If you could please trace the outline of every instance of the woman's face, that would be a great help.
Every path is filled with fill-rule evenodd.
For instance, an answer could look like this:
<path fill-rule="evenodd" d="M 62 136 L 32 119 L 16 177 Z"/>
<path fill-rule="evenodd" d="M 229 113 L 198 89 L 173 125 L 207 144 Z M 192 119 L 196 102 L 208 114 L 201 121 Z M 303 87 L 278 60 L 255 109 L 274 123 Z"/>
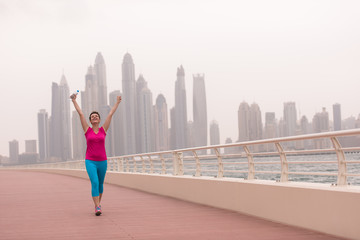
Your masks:
<path fill-rule="evenodd" d="M 100 118 L 98 114 L 94 113 L 92 115 L 91 113 L 90 120 L 91 124 L 100 123 Z"/>

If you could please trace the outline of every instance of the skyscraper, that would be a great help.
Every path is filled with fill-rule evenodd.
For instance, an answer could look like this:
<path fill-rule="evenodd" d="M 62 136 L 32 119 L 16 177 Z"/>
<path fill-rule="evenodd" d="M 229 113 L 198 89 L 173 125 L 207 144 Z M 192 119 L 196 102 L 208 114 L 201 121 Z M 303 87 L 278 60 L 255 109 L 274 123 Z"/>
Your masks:
<path fill-rule="evenodd" d="M 341 122 L 342 124 L 341 113 L 341 105 L 339 103 L 335 103 L 334 105 L 333 103 L 333 117 L 334 127 L 334 131 L 338 131 L 342 129 Z"/>
<path fill-rule="evenodd" d="M 102 52 L 98 52 L 96 56 L 94 67 L 94 71 L 96 76 L 97 81 L 98 99 L 98 104 L 100 108 L 101 108 L 108 105 L 107 102 L 107 91 L 106 72 L 106 67 L 104 59 L 101 53 Z"/>
<path fill-rule="evenodd" d="M 145 153 L 149 152 L 153 152 L 155 148 L 154 128 L 153 119 L 153 107 L 152 94 L 150 90 L 149 90 L 146 85 L 140 92 L 139 97 L 140 102 L 138 102 L 139 113 L 138 117 L 140 122 L 140 145 L 141 147 L 140 152 Z"/>
<path fill-rule="evenodd" d="M 265 115 L 265 120 L 264 137 L 265 139 L 269 139 L 277 137 L 277 128 L 276 124 L 275 113 L 273 112 L 266 112 Z M 274 144 L 266 144 L 265 147 L 267 151 L 273 151 L 276 149 Z"/>
<path fill-rule="evenodd" d="M 100 112 L 99 98 L 98 93 L 99 95 L 97 77 L 95 73 L 93 66 L 89 66 L 87 72 L 85 76 L 85 89 L 81 94 L 81 103 L 82 107 L 81 108 L 83 112 L 85 117 L 89 116 L 92 111 L 96 111 Z"/>
<path fill-rule="evenodd" d="M 156 104 L 154 107 L 154 116 L 155 134 L 155 151 L 162 151 L 169 150 L 169 144 L 168 115 L 168 111 L 165 97 L 161 94 L 159 94 L 156 100 Z"/>
<path fill-rule="evenodd" d="M 314 115 L 312 123 L 313 127 L 313 131 L 316 133 L 326 132 L 329 131 L 329 118 L 328 113 L 324 107 L 322 111 L 323 112 L 317 113 Z M 329 139 L 314 139 L 314 143 L 316 148 L 325 148 L 329 147 L 330 143 L 328 140 Z"/>
<path fill-rule="evenodd" d="M 70 129 L 71 131 L 70 118 L 70 113 L 69 88 L 66 79 L 63 74 L 59 85 L 53 82 L 52 89 L 52 112 L 50 124 L 50 156 L 54 158 L 54 160 L 59 161 L 66 161 L 71 159 L 71 136 Z"/>
<path fill-rule="evenodd" d="M 275 112 L 266 112 L 265 115 L 265 129 L 264 138 L 266 139 L 273 138 L 277 137 L 276 125 Z"/>
<path fill-rule="evenodd" d="M 296 132 L 297 124 L 297 114 L 295 104 L 295 102 L 285 102 L 284 105 L 284 119 L 283 117 L 285 124 L 285 133 L 284 131 L 285 136 L 294 136 Z"/>
<path fill-rule="evenodd" d="M 210 145 L 219 145 L 220 143 L 220 135 L 219 126 L 217 121 L 214 120 L 210 122 Z M 214 150 L 211 150 L 212 153 L 214 153 Z"/>
<path fill-rule="evenodd" d="M 263 136 L 262 131 L 262 127 L 263 129 L 262 123 L 261 112 L 259 107 L 258 104 L 254 103 L 250 105 L 250 117 L 249 132 L 250 140 L 257 140 L 262 139 Z"/>
<path fill-rule="evenodd" d="M 125 149 L 127 149 L 127 144 L 126 137 L 124 133 L 125 132 L 124 128 L 125 126 L 124 121 L 125 123 L 125 118 L 124 107 L 122 103 L 118 106 L 117 110 L 114 114 L 109 128 L 108 131 L 110 131 L 110 138 L 112 149 L 114 156 L 118 156 L 126 154 L 125 153 Z M 109 100 L 111 108 L 115 104 L 117 100 L 117 96 L 122 96 L 120 90 L 115 90 L 109 94 Z"/>
<path fill-rule="evenodd" d="M 48 114 L 45 109 L 41 109 L 38 114 L 38 131 L 39 151 L 39 155 L 40 161 L 44 162 L 48 159 L 49 155 L 49 121 Z"/>
<path fill-rule="evenodd" d="M 175 123 L 175 148 L 178 149 L 186 148 L 188 146 L 187 143 L 187 110 L 185 80 L 185 74 L 183 66 L 180 66 L 177 70 L 177 79 L 175 83 L 175 117 L 174 121 Z"/>
<path fill-rule="evenodd" d="M 105 143 L 105 147 L 106 153 L 108 157 L 113 157 L 114 155 L 112 143 L 111 138 L 112 140 L 111 132 L 112 134 L 112 132 L 108 130 L 106 133 Z M 106 118 L 109 114 L 111 109 L 109 105 L 105 105 L 100 107 L 100 111 L 99 112 L 101 117 L 100 121 L 100 125 L 101 127 L 104 123 L 106 119 Z M 113 125 L 112 124 L 111 122 L 109 128 Z"/>
<path fill-rule="evenodd" d="M 194 139 L 194 125 L 193 121 L 189 120 L 187 124 L 187 131 L 186 135 L 187 139 L 186 138 L 187 147 L 193 147 L 195 146 Z"/>
<path fill-rule="evenodd" d="M 300 120 L 300 133 L 303 134 L 309 134 L 311 131 L 309 122 L 306 116 L 302 116 Z M 302 142 L 301 140 L 302 148 L 305 149 L 309 149 L 311 145 L 311 141 L 309 140 L 303 140 Z"/>
<path fill-rule="evenodd" d="M 207 133 L 208 129 L 207 120 L 207 112 L 206 93 L 205 88 L 204 75 L 196 74 L 198 75 L 193 75 L 193 116 L 194 120 L 193 127 L 194 145 L 195 147 L 202 146 L 207 146 Z M 202 150 L 201 153 L 205 154 L 207 150 Z"/>
<path fill-rule="evenodd" d="M 140 115 L 142 115 L 144 110 L 145 109 L 140 108 L 140 104 L 141 104 L 143 100 L 141 99 L 142 97 L 141 93 L 142 89 L 147 88 L 147 83 L 144 78 L 143 75 L 141 75 L 141 73 L 136 82 L 136 101 L 137 105 L 136 122 L 136 152 L 138 153 L 143 152 L 142 147 L 142 140 L 143 142 L 141 128 Z"/>
<path fill-rule="evenodd" d="M 50 139 L 49 137 L 50 142 L 50 146 L 49 148 L 50 152 L 50 156 L 52 159 L 52 161 L 60 161 L 61 159 L 61 140 L 59 136 L 60 136 L 61 132 L 61 125 L 60 108 L 61 110 L 60 103 L 60 92 L 59 87 L 57 83 L 53 82 L 52 85 L 52 98 L 51 115 L 49 123 L 50 123 L 50 127 L 49 131 Z"/>
<path fill-rule="evenodd" d="M 174 107 L 170 109 L 170 117 L 171 127 L 169 131 L 170 133 L 169 132 L 170 138 L 170 149 L 172 149 L 172 150 L 176 149 L 176 138 L 175 121 L 175 107 Z"/>
<path fill-rule="evenodd" d="M 19 144 L 17 140 L 14 140 L 9 142 L 9 155 L 10 163 L 13 164 L 17 164 L 19 161 Z"/>
<path fill-rule="evenodd" d="M 245 101 L 241 103 L 238 110 L 238 133 L 238 140 L 239 142 L 248 141 L 250 140 L 250 131 L 249 133 L 250 125 L 250 108 L 247 102 L 246 103 Z"/>
<path fill-rule="evenodd" d="M 309 126 L 309 122 L 306 116 L 302 116 L 300 120 L 300 128 L 301 134 L 307 134 L 311 133 L 311 130 Z"/>
<path fill-rule="evenodd" d="M 328 132 L 329 130 L 329 118 L 328 113 L 326 110 L 326 108 L 324 108 L 323 107 L 322 112 L 318 113 L 315 114 L 313 118 L 313 130 L 315 133 Z"/>
<path fill-rule="evenodd" d="M 124 56 L 122 66 L 122 80 L 123 98 L 124 112 L 126 113 L 125 118 L 125 123 L 124 132 L 126 139 L 127 143 L 127 147 L 125 150 L 125 154 L 132 154 L 136 153 L 136 122 L 137 108 L 136 99 L 135 76 L 135 68 L 132 57 L 128 52 Z"/>
<path fill-rule="evenodd" d="M 285 135 L 285 122 L 283 118 L 281 117 L 279 121 L 278 122 L 278 136 L 280 137 L 284 137 Z"/>
<path fill-rule="evenodd" d="M 153 112 L 152 93 L 148 87 L 144 77 L 140 73 L 140 75 L 136 82 L 136 100 L 137 106 L 136 129 L 136 152 L 142 152 L 140 153 L 150 152 L 154 151 L 155 147 L 154 128 L 153 116 Z"/>

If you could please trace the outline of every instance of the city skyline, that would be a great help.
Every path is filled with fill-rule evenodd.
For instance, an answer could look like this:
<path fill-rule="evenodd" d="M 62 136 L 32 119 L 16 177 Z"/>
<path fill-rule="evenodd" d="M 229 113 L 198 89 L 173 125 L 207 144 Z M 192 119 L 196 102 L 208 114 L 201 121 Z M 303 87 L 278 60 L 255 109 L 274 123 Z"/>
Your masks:
<path fill-rule="evenodd" d="M 125 88 L 123 92 L 136 90 L 137 102 L 131 108 L 138 109 L 136 129 L 136 145 L 130 146 L 125 140 L 128 132 L 115 129 L 128 129 L 123 107 L 120 108 L 118 116 L 112 121 L 106 146 L 108 157 L 130 153 L 134 149 L 135 153 L 141 153 L 200 146 L 204 146 L 208 144 L 221 144 L 218 123 L 213 119 L 208 130 L 205 81 L 202 74 L 193 74 L 193 109 L 194 121 L 186 117 L 187 111 L 184 100 L 178 105 L 183 113 L 169 117 L 175 122 L 172 127 L 168 128 L 168 113 L 165 97 L 160 93 L 156 98 L 156 104 L 153 104 L 153 96 L 144 77 L 140 74 L 137 80 L 132 79 L 132 87 Z M 76 111 L 72 112 L 72 125 L 70 130 L 70 114 L 68 98 L 69 88 L 64 73 L 61 77 L 60 84 L 52 82 L 52 101 L 51 114 L 49 118 L 46 109 L 40 109 L 38 113 L 38 140 L 25 140 L 25 152 L 20 154 L 18 140 L 9 141 L 9 155 L 15 151 L 14 145 L 16 141 L 16 149 L 23 163 L 27 161 L 31 162 L 35 160 L 34 154 L 39 154 L 38 161 L 63 161 L 82 158 L 86 147 L 84 143 L 83 134 Z M 322 112 L 318 112 L 313 116 L 312 121 L 308 122 L 307 117 L 303 115 L 298 117 L 295 102 L 284 102 L 283 116 L 276 120 L 274 112 L 266 112 L 264 122 L 262 121 L 260 106 L 256 103 L 249 104 L 244 100 L 239 106 L 238 113 L 238 138 L 233 142 L 259 140 L 265 138 L 283 137 L 301 134 L 335 131 L 360 127 L 360 116 L 352 121 L 348 118 L 342 121 L 341 114 L 341 104 L 337 103 L 333 104 L 334 111 L 333 122 L 330 120 L 328 111 L 323 107 Z M 101 116 L 106 116 L 118 95 L 127 95 L 118 90 L 108 93 L 102 90 L 107 87 L 106 80 L 101 80 L 103 84 L 99 84 L 98 74 L 93 71 L 93 67 L 89 65 L 85 79 L 85 91 L 81 91 L 81 96 L 79 100 L 86 115 L 93 111 L 100 111 Z M 163 148 L 159 143 L 159 137 L 170 138 L 178 132 L 176 122 L 177 118 L 183 118 L 186 126 L 180 132 L 185 140 L 183 147 L 176 146 L 176 139 L 172 146 L 167 146 L 163 143 Z M 184 83 L 185 70 L 181 65 L 177 70 L 177 78 L 175 82 L 175 95 L 186 100 L 186 87 Z M 135 65 L 130 54 L 126 52 L 124 56 L 123 69 L 123 77 L 125 81 L 129 80 L 129 72 L 134 76 Z M 110 107 L 106 99 L 100 104 L 91 99 L 92 94 L 97 99 L 101 92 L 109 99 Z M 102 56 L 103 70 L 99 78 L 106 74 L 106 65 Z M 318 140 L 315 145 L 321 148 L 328 145 Z M 305 147 L 305 142 L 300 145 L 288 145 L 293 148 Z M 232 137 L 227 137 L 224 143 L 233 143 Z M 48 148 L 50 152 L 46 158 L 43 150 Z M 96 56 L 95 65 L 101 55 L 99 51 Z M 208 132 L 214 137 L 207 139 Z M 159 125 L 162 125 L 162 134 L 159 130 Z M 175 105 L 170 112 L 175 112 Z M 117 138 L 115 131 L 120 132 Z M 37 142 L 39 142 L 39 149 L 37 150 Z M 267 150 L 262 148 L 255 151 Z M 214 124 L 217 128 L 214 132 Z M 11 162 L 16 160 L 10 158 Z M 47 126 L 51 127 L 46 130 Z M 129 62 L 131 66 L 129 70 Z"/>
<path fill-rule="evenodd" d="M 241 102 L 258 103 L 264 124 L 265 112 L 274 112 L 278 121 L 283 115 L 283 103 L 295 101 L 298 118 L 304 114 L 311 123 L 314 115 L 326 107 L 332 121 L 332 104 L 340 103 L 342 120 L 352 116 L 357 118 L 360 111 L 356 99 L 360 76 L 358 69 L 360 51 L 358 43 L 360 39 L 359 17 L 356 11 L 360 6 L 358 2 L 349 2 L 345 5 L 337 1 L 304 1 L 297 3 L 278 1 L 269 3 L 265 1 L 244 2 L 240 1 L 175 1 L 171 3 L 160 1 L 126 1 L 119 3 L 108 0 L 96 5 L 94 1 L 79 2 L 65 1 L 34 1 L 28 2 L 0 1 L 0 25 L 6 34 L 0 39 L 1 56 L 0 62 L 3 67 L 0 74 L 2 84 L 1 105 L 4 114 L 2 120 L 8 127 L 2 134 L 0 144 L 0 155 L 8 156 L 9 142 L 15 139 L 19 142 L 20 153 L 25 151 L 25 140 L 37 139 L 37 114 L 40 109 L 46 109 L 50 116 L 51 96 L 51 82 L 58 82 L 62 73 L 66 76 L 71 92 L 82 89 L 87 66 L 94 63 L 94 54 L 100 51 L 105 58 L 107 70 L 107 93 L 122 89 L 121 76 L 122 57 L 127 52 L 132 53 L 136 66 L 135 78 L 142 74 L 149 84 L 154 100 L 161 92 L 164 96 L 169 110 L 174 106 L 175 69 L 182 64 L 186 73 L 185 78 L 188 120 L 194 120 L 192 114 L 192 74 L 205 74 L 208 113 L 208 123 L 215 119 L 219 124 L 221 144 L 229 137 L 234 141 L 238 140 L 237 111 Z M 131 17 L 135 10 L 140 18 Z"/>

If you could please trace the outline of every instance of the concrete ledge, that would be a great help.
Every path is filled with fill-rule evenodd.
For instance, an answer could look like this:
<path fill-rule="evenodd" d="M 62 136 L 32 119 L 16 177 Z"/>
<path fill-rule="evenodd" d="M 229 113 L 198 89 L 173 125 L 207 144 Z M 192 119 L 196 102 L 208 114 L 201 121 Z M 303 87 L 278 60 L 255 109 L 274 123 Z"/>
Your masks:
<path fill-rule="evenodd" d="M 351 239 L 360 239 L 360 187 L 355 186 L 333 187 L 322 184 L 292 183 L 280 183 L 256 180 L 220 179 L 203 177 L 197 178 L 185 176 L 156 175 L 133 173 L 125 173 L 107 172 L 105 182 L 152 193 L 176 198 L 188 201 L 234 211 L 263 218 L 269 220 Z M 37 169 L 31 171 L 38 171 L 68 175 L 84 178 L 88 178 L 86 171 L 82 170 L 50 169 Z"/>

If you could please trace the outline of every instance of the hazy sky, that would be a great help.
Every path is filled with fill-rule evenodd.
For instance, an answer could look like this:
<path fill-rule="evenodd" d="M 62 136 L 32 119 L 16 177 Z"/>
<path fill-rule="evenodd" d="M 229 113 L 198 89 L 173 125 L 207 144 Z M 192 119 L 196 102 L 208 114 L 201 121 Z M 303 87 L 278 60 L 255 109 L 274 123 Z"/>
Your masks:
<path fill-rule="evenodd" d="M 0 100 L 2 129 L 0 140 L 0 155 L 8 155 L 9 141 L 15 139 L 19 141 L 20 153 L 24 152 L 25 139 L 38 139 L 37 126 L 37 114 L 41 108 L 51 113 L 51 82 L 59 82 L 64 71 L 71 91 L 84 90 L 87 67 L 94 62 L 97 51 L 102 53 L 106 63 L 108 92 L 121 89 L 121 66 L 124 54 L 129 51 L 134 60 L 136 77 L 142 73 L 153 95 L 154 101 L 159 93 L 164 94 L 169 109 L 174 106 L 174 92 L 177 66 L 184 66 L 188 103 L 188 116 L 192 120 L 192 74 L 205 73 L 209 123 L 213 118 L 219 122 L 222 144 L 227 136 L 234 141 L 238 138 L 237 111 L 241 101 L 259 104 L 264 119 L 265 112 L 275 112 L 277 120 L 283 116 L 283 102 L 294 101 L 299 112 L 311 121 L 314 114 L 326 107 L 332 121 L 332 104 L 339 102 L 342 106 L 342 117 L 357 116 L 360 112 L 359 98 L 360 80 L 360 1 L 304 0 L 300 1 L 238 0 L 92 0 L 0 0 L 0 69 L 1 89 Z"/>

